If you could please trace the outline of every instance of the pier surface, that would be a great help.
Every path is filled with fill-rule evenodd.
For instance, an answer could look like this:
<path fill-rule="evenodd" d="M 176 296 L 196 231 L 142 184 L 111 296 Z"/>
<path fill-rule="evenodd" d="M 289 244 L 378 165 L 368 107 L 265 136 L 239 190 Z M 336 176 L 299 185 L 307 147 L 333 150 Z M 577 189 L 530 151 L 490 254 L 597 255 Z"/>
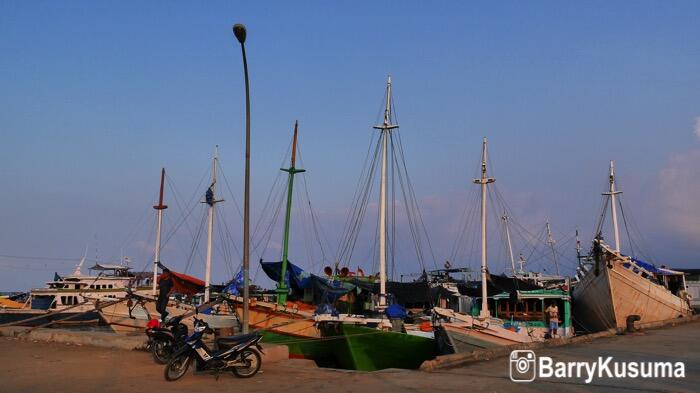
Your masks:
<path fill-rule="evenodd" d="M 0 393 L 21 392 L 53 392 L 57 393 L 96 392 L 182 392 L 205 391 L 228 392 L 319 392 L 323 391 L 344 392 L 470 392 L 486 391 L 491 392 L 552 392 L 679 391 L 695 392 L 700 384 L 700 320 L 678 326 L 601 339 L 591 342 L 537 350 L 537 355 L 551 356 L 555 361 L 595 361 L 601 356 L 613 356 L 616 361 L 665 361 L 685 363 L 685 379 L 597 379 L 588 384 L 581 379 L 548 379 L 516 384 L 509 379 L 509 358 L 500 358 L 471 364 L 457 368 L 432 372 L 393 370 L 371 373 L 361 373 L 316 368 L 306 361 L 292 360 L 263 365 L 263 372 L 250 379 L 238 379 L 230 375 L 221 375 L 218 381 L 214 376 L 188 374 L 176 382 L 166 382 L 163 377 L 163 367 L 154 363 L 147 352 L 18 340 L 0 336 Z"/>

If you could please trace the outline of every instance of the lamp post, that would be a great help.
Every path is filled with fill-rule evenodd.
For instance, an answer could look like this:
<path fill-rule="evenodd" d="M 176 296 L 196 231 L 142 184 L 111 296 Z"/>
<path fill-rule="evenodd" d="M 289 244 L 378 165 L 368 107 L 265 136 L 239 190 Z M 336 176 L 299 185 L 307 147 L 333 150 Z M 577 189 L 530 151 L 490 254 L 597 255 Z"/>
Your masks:
<path fill-rule="evenodd" d="M 249 245 L 249 238 L 250 186 L 250 109 L 249 82 L 247 62 L 245 49 L 246 29 L 244 25 L 240 24 L 235 24 L 232 29 L 235 36 L 241 46 L 245 81 L 246 109 L 246 139 L 245 166 L 244 189 L 243 245 L 243 303 L 242 330 L 244 334 L 248 333 L 249 323 L 249 254 L 250 250 Z"/>

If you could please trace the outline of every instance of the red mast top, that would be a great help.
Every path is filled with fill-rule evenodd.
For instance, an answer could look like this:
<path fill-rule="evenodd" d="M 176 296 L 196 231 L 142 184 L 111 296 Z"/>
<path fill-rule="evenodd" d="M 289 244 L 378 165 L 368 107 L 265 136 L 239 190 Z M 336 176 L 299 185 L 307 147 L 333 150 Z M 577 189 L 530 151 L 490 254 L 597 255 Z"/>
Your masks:
<path fill-rule="evenodd" d="M 166 169 L 162 168 L 160 184 L 159 202 L 158 205 L 153 206 L 154 209 L 158 210 L 162 210 L 167 209 L 168 206 L 163 204 L 164 190 L 164 184 L 165 170 Z"/>

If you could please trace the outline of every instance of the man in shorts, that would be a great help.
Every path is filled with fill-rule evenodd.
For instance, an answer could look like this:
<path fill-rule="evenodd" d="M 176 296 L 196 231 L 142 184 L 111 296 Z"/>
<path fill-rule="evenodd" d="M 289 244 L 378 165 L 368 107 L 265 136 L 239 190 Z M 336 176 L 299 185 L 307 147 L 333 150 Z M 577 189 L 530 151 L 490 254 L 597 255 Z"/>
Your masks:
<path fill-rule="evenodd" d="M 549 329 L 549 334 L 551 338 L 555 338 L 557 334 L 559 325 L 559 313 L 558 308 L 555 302 L 551 302 L 547 308 L 545 309 L 545 313 L 547 317 Z"/>

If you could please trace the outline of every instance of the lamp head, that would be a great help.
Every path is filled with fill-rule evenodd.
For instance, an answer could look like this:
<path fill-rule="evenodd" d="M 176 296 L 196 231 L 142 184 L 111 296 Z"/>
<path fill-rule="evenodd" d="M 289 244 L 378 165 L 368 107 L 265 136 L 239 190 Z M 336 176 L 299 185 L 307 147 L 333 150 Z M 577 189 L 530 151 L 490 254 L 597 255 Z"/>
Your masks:
<path fill-rule="evenodd" d="M 234 34 L 238 41 L 242 44 L 244 44 L 246 39 L 246 29 L 244 25 L 242 24 L 235 24 L 232 29 Z"/>

